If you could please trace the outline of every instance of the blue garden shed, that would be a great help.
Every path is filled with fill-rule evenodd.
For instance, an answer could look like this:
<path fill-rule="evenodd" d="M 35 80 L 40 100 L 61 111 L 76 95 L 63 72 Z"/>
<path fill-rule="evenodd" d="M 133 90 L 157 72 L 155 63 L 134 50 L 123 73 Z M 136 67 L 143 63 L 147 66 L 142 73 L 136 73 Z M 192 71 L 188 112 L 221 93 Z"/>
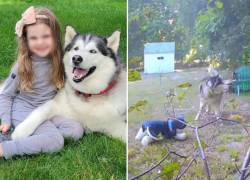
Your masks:
<path fill-rule="evenodd" d="M 174 65 L 175 63 L 175 42 L 155 42 L 153 43 L 146 43 L 144 46 L 144 73 L 149 73 L 147 74 L 154 73 L 164 73 L 173 72 L 175 69 Z"/>

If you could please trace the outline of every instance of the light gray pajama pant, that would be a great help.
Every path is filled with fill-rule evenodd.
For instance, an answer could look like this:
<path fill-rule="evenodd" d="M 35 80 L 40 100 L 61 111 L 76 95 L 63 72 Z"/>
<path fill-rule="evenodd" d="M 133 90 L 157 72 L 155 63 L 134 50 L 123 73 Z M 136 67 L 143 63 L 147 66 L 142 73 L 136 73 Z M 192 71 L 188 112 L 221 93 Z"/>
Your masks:
<path fill-rule="evenodd" d="M 2 142 L 3 151 L 3 155 L 6 159 L 10 158 L 15 155 L 21 155 L 28 154 L 26 155 L 37 154 L 43 152 L 50 153 L 58 151 L 63 148 L 64 142 L 64 138 L 71 138 L 77 140 L 82 137 L 84 131 L 82 125 L 78 122 L 65 118 L 61 116 L 56 116 L 48 121 L 46 121 L 38 127 L 32 135 L 26 138 L 15 140 L 6 141 Z M 16 127 L 22 121 L 13 121 L 12 124 Z"/>

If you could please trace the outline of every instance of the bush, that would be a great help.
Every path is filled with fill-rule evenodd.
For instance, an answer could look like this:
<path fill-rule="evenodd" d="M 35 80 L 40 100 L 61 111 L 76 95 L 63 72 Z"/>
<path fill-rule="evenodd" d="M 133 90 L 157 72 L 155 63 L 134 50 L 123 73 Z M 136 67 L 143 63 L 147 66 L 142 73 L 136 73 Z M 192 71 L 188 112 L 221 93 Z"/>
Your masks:
<path fill-rule="evenodd" d="M 128 64 L 130 68 L 135 69 L 139 68 L 139 69 L 143 68 L 141 67 L 143 63 L 143 58 L 140 56 L 135 56 L 131 58 L 130 58 L 128 62 L 130 62 Z"/>
<path fill-rule="evenodd" d="M 137 71 L 129 68 L 128 73 L 128 81 L 134 81 L 141 80 L 141 77 L 140 72 Z"/>

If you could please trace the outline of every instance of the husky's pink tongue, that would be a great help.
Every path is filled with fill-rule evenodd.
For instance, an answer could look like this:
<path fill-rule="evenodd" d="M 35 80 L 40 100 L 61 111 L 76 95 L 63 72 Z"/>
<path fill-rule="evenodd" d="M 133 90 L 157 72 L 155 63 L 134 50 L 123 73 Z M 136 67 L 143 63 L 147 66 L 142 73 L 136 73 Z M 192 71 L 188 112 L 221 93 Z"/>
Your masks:
<path fill-rule="evenodd" d="M 79 68 L 75 68 L 73 74 L 74 72 L 74 76 L 78 78 L 84 77 L 87 73 L 87 70 L 86 70 Z"/>

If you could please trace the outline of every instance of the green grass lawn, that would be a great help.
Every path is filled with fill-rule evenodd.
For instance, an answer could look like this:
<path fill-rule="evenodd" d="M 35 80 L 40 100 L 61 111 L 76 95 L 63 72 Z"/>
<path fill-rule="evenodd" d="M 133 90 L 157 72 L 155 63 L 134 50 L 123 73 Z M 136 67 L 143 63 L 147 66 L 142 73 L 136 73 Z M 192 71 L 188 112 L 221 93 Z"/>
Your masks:
<path fill-rule="evenodd" d="M 113 139 L 101 134 L 90 134 L 85 136 L 79 141 L 75 142 L 70 140 L 66 141 L 64 149 L 61 152 L 49 155 L 45 154 L 30 156 L 17 157 L 11 160 L 0 160 L 0 179 L 60 179 L 125 179 L 126 175 L 126 148 L 125 144 L 118 140 Z M 26 0 L 22 1 L 4 0 L 0 0 L 0 35 L 1 39 L 0 48 L 0 80 L 4 80 L 8 76 L 11 66 L 15 60 L 16 56 L 15 24 L 20 18 L 23 11 L 31 5 L 38 6 L 45 6 L 51 9 L 58 18 L 64 35 L 66 25 L 72 25 L 78 32 L 85 33 L 92 33 L 104 36 L 109 36 L 114 30 L 121 30 L 121 41 L 119 53 L 124 63 L 126 62 L 126 0 L 69 0 L 65 1 L 61 0 Z"/>
<path fill-rule="evenodd" d="M 10 160 L 0 160 L 0 179 L 48 179 L 109 179 L 113 177 L 113 179 L 125 179 L 126 158 L 125 157 L 125 146 L 121 141 L 112 139 L 101 134 L 87 134 L 80 141 L 66 140 L 64 149 L 58 153 L 50 154 L 44 154 L 29 156 L 17 157 Z"/>

